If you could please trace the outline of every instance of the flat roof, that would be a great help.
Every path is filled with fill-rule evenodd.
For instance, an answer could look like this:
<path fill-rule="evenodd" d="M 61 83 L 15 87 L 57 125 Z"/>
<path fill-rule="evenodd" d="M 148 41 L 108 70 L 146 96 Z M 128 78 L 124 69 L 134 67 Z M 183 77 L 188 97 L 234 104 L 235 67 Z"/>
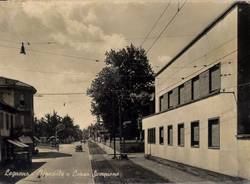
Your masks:
<path fill-rule="evenodd" d="M 249 4 L 245 1 L 237 1 L 233 3 L 225 10 L 225 11 L 216 18 L 204 29 L 188 44 L 175 56 L 156 73 L 155 76 L 156 77 L 160 74 L 176 60 L 183 54 L 193 45 L 209 31 L 220 21 L 233 9 L 240 4 Z"/>

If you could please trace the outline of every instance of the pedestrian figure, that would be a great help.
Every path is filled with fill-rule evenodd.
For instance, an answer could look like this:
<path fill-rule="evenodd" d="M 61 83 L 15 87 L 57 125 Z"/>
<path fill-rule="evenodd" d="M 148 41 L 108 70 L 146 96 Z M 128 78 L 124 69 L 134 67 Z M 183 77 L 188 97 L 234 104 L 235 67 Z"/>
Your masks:
<path fill-rule="evenodd" d="M 59 151 L 59 143 L 58 142 L 56 146 L 58 153 Z"/>

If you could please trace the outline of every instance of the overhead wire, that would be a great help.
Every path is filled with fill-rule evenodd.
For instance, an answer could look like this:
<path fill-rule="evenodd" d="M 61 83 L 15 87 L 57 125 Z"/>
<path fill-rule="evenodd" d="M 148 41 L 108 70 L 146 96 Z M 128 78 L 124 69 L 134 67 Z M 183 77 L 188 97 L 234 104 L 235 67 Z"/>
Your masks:
<path fill-rule="evenodd" d="M 175 14 L 174 14 L 170 20 L 164 27 L 160 33 L 153 42 L 150 46 L 146 51 L 147 54 L 153 47 L 156 43 L 161 37 L 162 35 L 174 21 L 177 16 L 181 11 L 184 7 L 187 1 L 188 0 L 185 0 L 181 7 L 178 7 L 178 9 Z"/>
<path fill-rule="evenodd" d="M 154 24 L 152 26 L 150 30 L 146 35 L 144 39 L 142 41 L 140 45 L 142 46 L 148 38 L 155 28 L 157 24 L 158 24 L 160 20 L 166 12 L 168 9 L 170 5 L 171 0 L 169 0 L 168 3 L 159 16 L 156 20 Z"/>

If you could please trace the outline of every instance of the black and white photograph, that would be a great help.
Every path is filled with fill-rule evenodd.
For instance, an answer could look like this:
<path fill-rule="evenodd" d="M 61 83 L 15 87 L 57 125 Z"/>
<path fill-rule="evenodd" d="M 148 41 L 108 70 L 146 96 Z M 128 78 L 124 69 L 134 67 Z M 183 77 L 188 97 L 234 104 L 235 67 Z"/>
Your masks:
<path fill-rule="evenodd" d="M 241 184 L 250 183 L 250 1 L 246 0 L 0 0 L 0 184 L 121 184 L 214 183 Z"/>

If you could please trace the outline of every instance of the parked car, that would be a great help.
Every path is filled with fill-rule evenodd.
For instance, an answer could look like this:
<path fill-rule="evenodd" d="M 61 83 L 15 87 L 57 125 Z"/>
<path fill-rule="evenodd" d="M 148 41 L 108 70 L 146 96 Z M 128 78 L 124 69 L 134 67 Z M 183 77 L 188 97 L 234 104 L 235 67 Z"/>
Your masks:
<path fill-rule="evenodd" d="M 75 147 L 75 151 L 78 152 L 82 152 L 83 151 L 82 146 L 83 145 L 76 145 Z"/>

